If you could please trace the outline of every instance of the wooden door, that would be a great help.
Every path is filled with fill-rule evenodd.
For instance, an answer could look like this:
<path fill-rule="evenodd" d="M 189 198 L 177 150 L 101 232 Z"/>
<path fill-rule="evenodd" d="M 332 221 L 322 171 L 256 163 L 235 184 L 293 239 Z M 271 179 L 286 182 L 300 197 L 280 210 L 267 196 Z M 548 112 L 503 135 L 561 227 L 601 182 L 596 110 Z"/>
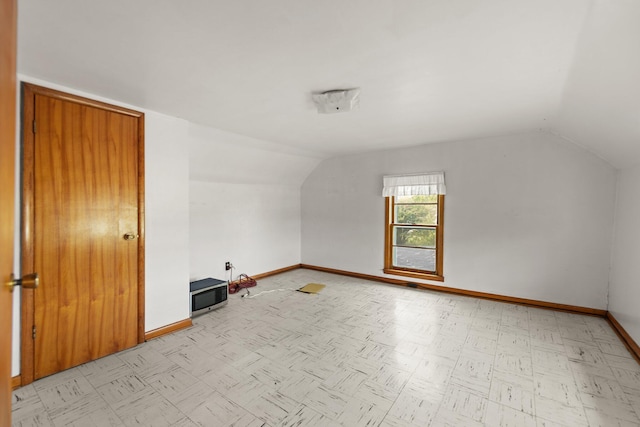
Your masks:
<path fill-rule="evenodd" d="M 0 7 L 0 427 L 7 427 L 11 425 L 11 385 L 12 295 L 5 283 L 9 281 L 13 269 L 14 247 L 15 146 L 16 72 L 16 5 L 15 0 L 1 0 Z"/>
<path fill-rule="evenodd" d="M 40 277 L 40 287 L 33 291 L 33 323 L 30 328 L 33 344 L 33 378 L 37 379 L 133 346 L 142 341 L 140 332 L 143 304 L 140 283 L 143 274 L 141 241 L 142 223 L 141 194 L 142 114 L 105 105 L 27 84 L 25 88 L 25 128 L 31 122 L 30 138 L 25 138 L 25 192 L 26 218 L 24 254 Z"/>

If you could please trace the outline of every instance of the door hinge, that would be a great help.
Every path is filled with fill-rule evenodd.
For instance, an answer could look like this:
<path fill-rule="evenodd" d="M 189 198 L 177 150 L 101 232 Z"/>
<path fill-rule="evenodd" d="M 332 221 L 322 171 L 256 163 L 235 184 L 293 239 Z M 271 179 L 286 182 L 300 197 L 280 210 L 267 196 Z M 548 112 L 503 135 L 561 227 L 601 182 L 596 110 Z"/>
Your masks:
<path fill-rule="evenodd" d="M 36 336 L 36 327 L 37 326 L 33 325 L 32 330 L 32 339 L 35 340 Z"/>
<path fill-rule="evenodd" d="M 34 120 L 33 120 L 32 125 L 32 129 L 34 134 L 36 133 L 36 129 L 37 129 L 36 125 L 36 121 Z"/>

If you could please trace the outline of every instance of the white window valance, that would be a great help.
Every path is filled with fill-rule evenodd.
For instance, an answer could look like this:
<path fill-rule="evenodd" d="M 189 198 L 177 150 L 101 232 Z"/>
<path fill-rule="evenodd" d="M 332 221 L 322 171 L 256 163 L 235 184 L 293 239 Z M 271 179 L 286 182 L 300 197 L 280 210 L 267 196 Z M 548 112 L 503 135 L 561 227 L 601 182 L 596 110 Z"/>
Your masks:
<path fill-rule="evenodd" d="M 444 172 L 431 172 L 427 173 L 406 175 L 387 175 L 383 177 L 383 197 L 398 196 L 422 195 L 441 194 L 445 195 L 446 191 L 444 177 Z"/>

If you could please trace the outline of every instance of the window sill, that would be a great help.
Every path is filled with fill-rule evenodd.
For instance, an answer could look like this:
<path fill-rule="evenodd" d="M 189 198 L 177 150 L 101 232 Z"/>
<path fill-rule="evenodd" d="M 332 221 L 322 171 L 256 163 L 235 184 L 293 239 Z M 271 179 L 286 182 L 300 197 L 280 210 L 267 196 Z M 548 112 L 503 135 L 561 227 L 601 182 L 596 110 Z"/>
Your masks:
<path fill-rule="evenodd" d="M 385 274 L 389 274 L 410 277 L 420 279 L 435 281 L 444 282 L 444 276 L 439 275 L 432 273 L 427 273 L 410 270 L 399 269 L 391 268 L 384 268 L 383 271 Z"/>

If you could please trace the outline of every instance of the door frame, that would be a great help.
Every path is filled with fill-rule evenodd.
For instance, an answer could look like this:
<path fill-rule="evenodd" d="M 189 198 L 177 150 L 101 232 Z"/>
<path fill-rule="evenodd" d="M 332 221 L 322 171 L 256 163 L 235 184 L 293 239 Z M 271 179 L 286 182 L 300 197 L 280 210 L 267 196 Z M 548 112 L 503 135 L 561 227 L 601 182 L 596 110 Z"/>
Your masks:
<path fill-rule="evenodd" d="M 1 0 L 0 5 L 0 204 L 1 208 L 0 215 L 0 426 L 11 426 L 12 380 L 12 328 L 14 295 L 5 284 L 9 281 L 14 268 L 14 225 L 14 206 L 16 191 L 15 185 L 16 155 L 16 85 L 17 25 L 17 0 Z"/>
<path fill-rule="evenodd" d="M 144 113 L 24 82 L 21 84 L 22 98 L 22 114 L 21 127 L 23 144 L 22 163 L 21 236 L 21 263 L 23 272 L 34 272 L 35 259 L 33 250 L 34 232 L 34 166 L 35 137 L 33 126 L 35 118 L 35 95 L 42 95 L 91 107 L 122 114 L 137 118 L 138 128 L 138 222 L 139 226 L 138 251 L 138 275 L 137 336 L 138 344 L 144 342 L 145 336 L 145 231 L 144 191 L 145 187 L 144 176 Z M 35 321 L 35 307 L 34 290 L 22 288 L 21 319 L 21 374 L 22 386 L 34 382 L 35 370 L 35 347 L 32 333 Z"/>

